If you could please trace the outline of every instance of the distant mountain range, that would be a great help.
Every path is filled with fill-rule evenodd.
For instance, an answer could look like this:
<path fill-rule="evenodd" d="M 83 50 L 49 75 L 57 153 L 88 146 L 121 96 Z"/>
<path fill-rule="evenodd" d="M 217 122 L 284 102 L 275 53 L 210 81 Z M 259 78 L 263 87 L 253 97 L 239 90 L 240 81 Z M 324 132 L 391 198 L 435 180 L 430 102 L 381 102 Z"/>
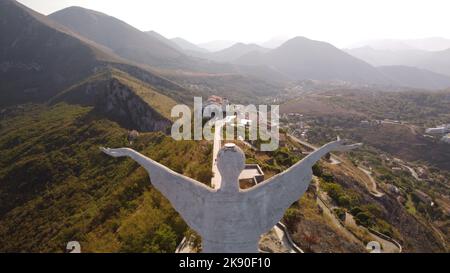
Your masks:
<path fill-rule="evenodd" d="M 423 89 L 447 89 L 450 85 L 450 77 L 442 74 L 432 72 L 428 70 L 413 67 L 405 66 L 381 66 L 376 68 L 383 73 L 388 77 L 391 78 L 395 85 L 408 87 L 412 88 Z"/>
<path fill-rule="evenodd" d="M 315 41 L 302 37 L 297 37 L 288 41 L 279 47 L 267 52 L 252 52 L 245 55 L 238 59 L 236 63 L 251 65 L 265 65 L 273 67 L 287 75 L 294 80 L 311 79 L 327 81 L 340 80 L 359 83 L 378 84 L 390 84 L 390 80 L 372 66 L 342 51 L 328 43 Z"/>
<path fill-rule="evenodd" d="M 362 42 L 353 45 L 348 48 L 354 49 L 352 48 L 369 47 L 378 50 L 391 50 L 395 51 L 402 50 L 413 50 L 436 51 L 442 51 L 450 48 L 450 39 L 446 39 L 441 37 L 430 37 L 432 38 L 414 39 L 405 40 L 395 39 L 388 39 L 374 40 Z"/>
<path fill-rule="evenodd" d="M 325 82 L 348 82 L 362 85 L 401 86 L 410 88 L 441 89 L 449 86 L 450 64 L 450 50 L 432 52 L 420 50 L 382 51 L 365 47 L 345 52 L 325 42 L 316 41 L 301 37 L 295 37 L 272 49 L 253 44 L 234 43 L 229 41 L 215 42 L 203 47 L 181 38 L 168 39 L 155 31 L 143 32 L 115 18 L 99 12 L 78 7 L 69 7 L 45 17 L 12 0 L 0 2 L 0 32 L 3 36 L 0 40 L 0 106 L 33 101 L 40 102 L 48 100 L 66 88 L 107 69 L 117 69 L 140 81 L 150 85 L 159 92 L 178 101 L 188 101 L 194 94 L 206 96 L 212 94 L 235 95 L 237 100 L 263 99 L 268 96 L 275 96 L 292 82 L 309 79 Z M 219 43 L 225 48 L 217 51 Z M 210 51 L 215 43 L 215 52 Z"/>
<path fill-rule="evenodd" d="M 402 86 L 411 88 L 438 89 L 449 87 L 450 77 L 446 75 L 446 63 L 439 65 L 438 59 L 446 52 L 430 52 L 419 50 L 391 51 L 377 51 L 370 48 L 362 48 L 347 50 L 347 54 L 328 43 L 315 41 L 302 37 L 296 37 L 273 49 L 265 48 L 255 44 L 249 44 L 237 43 L 225 49 L 214 52 L 208 52 L 197 50 L 187 50 L 186 54 L 218 62 L 230 63 L 248 66 L 264 66 L 283 74 L 287 79 L 296 80 L 312 79 L 326 81 L 345 81 L 362 84 L 372 84 Z M 428 65 L 425 60 L 421 66 L 416 60 L 427 57 L 437 60 Z M 392 57 L 392 60 L 383 61 L 383 53 Z"/>
<path fill-rule="evenodd" d="M 382 61 L 388 58 L 388 53 L 382 56 L 378 52 L 374 53 L 374 62 L 365 56 L 364 50 L 347 51 L 350 55 L 328 43 L 315 41 L 302 37 L 297 37 L 289 40 L 274 49 L 269 49 L 253 44 L 234 43 L 230 41 L 216 41 L 200 45 L 196 45 L 181 38 L 171 40 L 154 31 L 145 34 L 121 21 L 101 13 L 76 7 L 71 7 L 48 16 L 86 38 L 111 49 L 115 54 L 127 59 L 155 67 L 180 69 L 209 72 L 244 73 L 269 80 L 279 82 L 281 73 L 286 79 L 297 80 L 311 79 L 325 81 L 346 81 L 360 84 L 399 85 L 407 87 L 433 89 L 446 87 L 448 80 L 446 75 L 450 75 L 450 62 L 446 62 L 450 52 L 431 52 L 420 50 L 408 50 L 398 55 L 394 55 L 393 58 L 402 58 L 406 61 Z M 395 41 L 398 49 L 402 43 L 419 48 L 445 47 L 447 40 L 434 38 L 426 40 Z M 236 67 L 213 65 L 202 62 L 201 59 L 212 61 L 218 63 L 229 63 L 240 66 L 246 66 L 246 69 Z M 422 69 L 411 69 L 407 71 L 414 71 L 414 77 L 404 77 L 405 66 L 416 67 Z M 386 76 L 386 69 L 378 69 L 372 66 L 390 66 L 389 70 L 390 74 Z M 270 70 L 275 71 L 276 77 L 266 77 Z M 117 33 L 112 37 L 107 33 Z M 248 67 L 267 67 L 254 69 Z M 363 52 L 358 55 L 353 51 Z M 273 46 L 277 41 L 271 41 Z M 433 77 L 431 72 L 437 73 Z"/>
<path fill-rule="evenodd" d="M 236 41 L 222 40 L 215 40 L 213 41 L 207 42 L 198 44 L 199 47 L 206 49 L 211 52 L 214 52 L 222 50 L 232 46 L 233 45 L 237 43 Z"/>
<path fill-rule="evenodd" d="M 204 53 L 208 53 L 209 51 L 186 40 L 182 38 L 178 37 L 177 37 L 170 40 L 174 43 L 180 48 L 185 51 L 199 52 Z"/>
<path fill-rule="evenodd" d="M 393 66 L 391 65 L 410 66 L 425 69 L 438 73 L 450 76 L 450 48 L 442 51 L 429 51 L 413 49 L 414 50 L 379 50 L 368 47 L 358 48 L 345 50 L 350 54 L 371 64 L 377 66 Z"/>
<path fill-rule="evenodd" d="M 204 54 L 204 57 L 218 62 L 223 62 L 236 63 L 236 60 L 249 53 L 254 53 L 252 52 L 260 53 L 264 53 L 270 50 L 255 44 L 236 43 L 230 47 L 222 50 L 207 54 Z"/>
<path fill-rule="evenodd" d="M 290 38 L 284 37 L 276 37 L 269 39 L 269 40 L 262 43 L 257 43 L 261 46 L 265 48 L 274 49 L 280 46 L 286 42 L 286 41 L 290 40 Z"/>
<path fill-rule="evenodd" d="M 0 31 L 1 35 L 0 44 L 0 105 L 5 105 L 35 101 L 42 101 L 54 95 L 64 87 L 74 83 L 91 74 L 94 69 L 106 62 L 118 61 L 118 57 L 111 52 L 82 37 L 78 36 L 70 30 L 57 24 L 43 16 L 14 1 L 0 1 Z"/>
<path fill-rule="evenodd" d="M 76 33 L 110 49 L 117 55 L 135 62 L 162 67 L 177 67 L 186 63 L 188 59 L 186 55 L 161 40 L 162 37 L 155 37 L 155 35 L 149 35 L 115 18 L 99 12 L 78 7 L 70 7 L 49 15 L 49 18 L 70 29 Z"/>

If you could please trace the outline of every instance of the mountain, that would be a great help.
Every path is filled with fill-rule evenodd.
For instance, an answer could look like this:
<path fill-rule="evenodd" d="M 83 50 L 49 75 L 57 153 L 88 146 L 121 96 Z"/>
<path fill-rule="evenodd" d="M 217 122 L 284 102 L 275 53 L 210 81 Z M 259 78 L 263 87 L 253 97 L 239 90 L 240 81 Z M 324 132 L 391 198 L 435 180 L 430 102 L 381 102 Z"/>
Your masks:
<path fill-rule="evenodd" d="M 115 18 L 102 13 L 78 7 L 70 7 L 47 16 L 58 23 L 63 25 L 88 41 L 108 49 L 110 53 L 131 61 L 163 70 L 179 70 L 198 73 L 219 74 L 240 73 L 268 81 L 276 85 L 289 79 L 294 80 L 314 79 L 324 81 L 339 81 L 352 82 L 360 84 L 393 84 L 388 77 L 370 65 L 357 59 L 327 43 L 315 41 L 300 37 L 292 39 L 275 49 L 269 50 L 254 44 L 248 44 L 238 43 L 212 53 L 206 52 L 201 47 L 218 49 L 232 42 L 226 41 L 215 41 L 199 47 L 181 39 L 174 39 L 188 49 L 184 49 L 175 42 L 166 38 L 154 31 L 145 33 Z M 417 66 L 440 73 L 446 73 L 448 64 L 444 62 L 437 67 L 426 65 L 420 66 L 409 63 L 400 65 Z M 215 86 L 213 90 L 221 90 L 220 86 Z M 179 79 L 173 78 L 173 80 L 182 83 Z M 439 63 L 438 57 L 433 63 Z M 430 85 L 425 83 L 418 87 Z M 388 65 L 397 65 L 396 62 Z"/>
<path fill-rule="evenodd" d="M 254 44 L 237 43 L 232 46 L 228 48 L 209 54 L 208 58 L 220 62 L 228 62 L 232 63 L 236 60 L 245 55 L 252 52 L 256 52 L 263 53 L 269 51 L 269 49 L 267 49 L 255 44 Z"/>
<path fill-rule="evenodd" d="M 162 35 L 155 31 L 146 31 L 145 33 L 158 40 L 166 44 L 166 45 L 171 47 L 179 51 L 182 51 L 182 48 L 181 48 L 175 43 L 169 39 L 168 39 Z"/>
<path fill-rule="evenodd" d="M 383 39 L 379 40 L 374 40 L 361 42 L 354 44 L 348 47 L 351 49 L 363 47 L 369 47 L 378 50 L 388 50 L 392 51 L 403 50 L 413 50 L 417 49 L 415 48 L 404 41 L 403 40 Z"/>
<path fill-rule="evenodd" d="M 164 130 L 171 124 L 170 109 L 178 102 L 191 102 L 193 94 L 175 83 L 139 66 L 134 65 L 118 57 L 107 49 L 74 33 L 60 25 L 14 1 L 1 1 L 0 6 L 0 30 L 3 35 L 0 44 L 0 106 L 8 106 L 25 103 L 44 103 L 48 101 L 69 102 L 65 97 L 70 98 L 70 102 L 82 102 L 84 106 L 91 106 L 105 117 L 118 122 L 124 127 L 144 131 L 153 131 Z"/>
<path fill-rule="evenodd" d="M 450 76 L 450 49 L 445 49 L 447 50 L 431 52 L 424 59 L 418 60 L 418 62 L 417 66 L 420 67 L 430 70 L 434 71 L 434 72 L 443 74 L 448 75 Z"/>
<path fill-rule="evenodd" d="M 375 66 L 389 66 L 396 65 L 413 66 L 417 64 L 418 60 L 425 59 L 429 53 L 425 51 L 419 50 L 410 49 L 406 50 L 381 50 L 375 49 L 371 47 L 366 46 L 358 48 L 346 49 L 345 51 L 355 57 L 365 61 Z"/>
<path fill-rule="evenodd" d="M 222 50 L 232 46 L 233 45 L 237 43 L 235 41 L 223 40 L 214 40 L 216 41 L 205 42 L 207 43 L 202 43 L 198 44 L 198 46 L 212 52 L 214 52 Z"/>
<path fill-rule="evenodd" d="M 165 43 L 155 36 L 149 35 L 133 27 L 118 19 L 99 12 L 79 7 L 69 7 L 49 15 L 48 17 L 86 38 L 111 49 L 116 54 L 122 57 L 136 62 L 158 67 L 178 67 L 188 61 L 187 57 L 181 52 Z"/>
<path fill-rule="evenodd" d="M 115 18 L 99 12 L 78 7 L 70 7 L 54 13 L 48 16 L 48 17 L 70 29 L 74 32 L 96 43 L 108 48 L 116 54 L 128 60 L 162 70 L 180 70 L 188 72 L 215 74 L 219 73 L 238 73 L 239 70 L 232 66 L 211 61 L 201 53 L 197 55 L 190 53 L 186 54 L 180 49 L 176 49 L 172 42 L 156 32 L 145 33 Z"/>
<path fill-rule="evenodd" d="M 331 81 L 338 80 L 368 84 L 389 84 L 390 80 L 388 79 L 374 67 L 340 50 L 328 43 L 311 40 L 303 37 L 297 37 L 288 41 L 279 47 L 266 53 L 256 52 L 252 52 L 239 58 L 236 62 L 240 64 L 257 65 L 265 65 L 276 68 L 279 71 L 286 74 L 294 80 L 315 79 L 313 80 Z"/>
<path fill-rule="evenodd" d="M 195 52 L 208 53 L 208 50 L 207 50 L 196 45 L 182 38 L 178 37 L 171 39 L 170 40 L 174 43 L 180 48 L 185 51 Z"/>
<path fill-rule="evenodd" d="M 232 63 L 239 58 L 253 51 L 258 52 L 267 52 L 269 49 L 264 48 L 256 44 L 251 44 L 237 43 L 223 49 L 217 51 L 211 52 L 187 41 L 181 38 L 175 38 L 171 40 L 175 43 L 188 55 L 200 58 L 211 60 L 216 62 L 227 63 Z"/>
<path fill-rule="evenodd" d="M 379 50 L 368 47 L 362 47 L 360 48 L 348 49 L 346 52 L 375 66 L 411 66 L 429 70 L 441 74 L 450 75 L 450 49 L 439 51 L 429 51 L 413 49 L 405 50 Z"/>
<path fill-rule="evenodd" d="M 356 48 L 363 47 L 367 46 L 377 50 L 392 50 L 396 51 L 401 50 L 413 50 L 436 51 L 442 51 L 450 48 L 450 39 L 439 37 L 429 37 L 431 38 L 414 39 L 404 40 L 394 39 L 390 39 L 374 40 L 362 42 L 350 46 L 350 48 Z"/>
<path fill-rule="evenodd" d="M 437 51 L 442 51 L 448 49 L 450 49 L 450 39 L 448 39 L 440 37 L 430 37 L 432 38 L 417 39 L 413 40 L 409 40 L 406 42 L 415 48 L 420 50 Z"/>
<path fill-rule="evenodd" d="M 0 41 L 0 106 L 33 101 L 44 101 L 58 92 L 63 87 L 74 83 L 81 79 L 86 77 L 105 62 L 114 62 L 119 61 L 118 57 L 92 42 L 88 41 L 65 28 L 53 22 L 44 16 L 33 11 L 15 1 L 0 1 L 0 32 L 2 37 Z"/>
<path fill-rule="evenodd" d="M 380 71 L 393 80 L 396 84 L 396 85 L 414 88 L 431 89 L 441 89 L 450 88 L 450 76 L 445 75 L 436 73 L 423 69 L 413 67 L 403 66 L 382 66 L 377 68 Z"/>

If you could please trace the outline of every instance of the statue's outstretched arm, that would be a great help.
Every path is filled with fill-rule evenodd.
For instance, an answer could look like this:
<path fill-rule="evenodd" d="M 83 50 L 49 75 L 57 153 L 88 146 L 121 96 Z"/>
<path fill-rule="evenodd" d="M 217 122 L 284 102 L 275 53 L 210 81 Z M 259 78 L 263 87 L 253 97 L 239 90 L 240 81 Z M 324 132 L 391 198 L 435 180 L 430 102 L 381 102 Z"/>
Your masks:
<path fill-rule="evenodd" d="M 126 148 L 113 149 L 105 148 L 101 148 L 102 151 L 107 154 L 114 157 L 128 157 L 139 163 L 142 167 L 146 169 L 149 174 L 152 185 L 162 193 L 171 203 L 175 209 L 181 214 L 183 218 L 192 228 L 196 229 L 196 224 L 190 219 L 196 219 L 196 214 L 201 213 L 205 198 L 208 194 L 213 192 L 213 190 L 207 186 L 195 180 L 177 173 L 132 149 Z"/>
<path fill-rule="evenodd" d="M 324 156 L 329 153 L 334 151 L 334 152 L 338 151 L 342 152 L 352 150 L 362 146 L 362 143 L 352 144 L 348 144 L 348 140 L 338 138 L 337 136 L 337 140 L 326 144 L 318 149 L 311 153 L 289 169 L 300 168 L 300 169 L 305 168 L 311 168 Z"/>
<path fill-rule="evenodd" d="M 269 223 L 264 223 L 264 228 L 263 232 L 270 230 L 283 216 L 286 209 L 287 209 L 302 196 L 307 189 L 312 179 L 312 167 L 317 162 L 325 155 L 333 151 L 348 151 L 360 147 L 362 144 L 347 145 L 347 141 L 339 139 L 325 145 L 313 152 L 287 170 L 261 183 L 246 191 L 256 196 L 256 197 L 261 202 L 262 216 L 265 219 L 274 219 Z"/>

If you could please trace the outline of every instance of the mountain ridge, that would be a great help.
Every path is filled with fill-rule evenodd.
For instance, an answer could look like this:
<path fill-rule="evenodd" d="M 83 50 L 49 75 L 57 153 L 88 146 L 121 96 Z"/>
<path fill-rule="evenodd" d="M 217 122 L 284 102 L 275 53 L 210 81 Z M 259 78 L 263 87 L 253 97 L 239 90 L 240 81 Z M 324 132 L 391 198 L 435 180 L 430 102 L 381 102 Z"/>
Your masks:
<path fill-rule="evenodd" d="M 0 105 L 30 101 L 42 101 L 52 96 L 63 87 L 89 75 L 96 68 L 106 61 L 120 61 L 118 57 L 95 46 L 95 44 L 77 36 L 73 36 L 72 32 L 30 9 L 15 1 L 1 1 L 0 6 L 0 31 L 2 35 L 0 42 L 0 84 L 2 91 L 0 95 L 1 99 Z"/>
<path fill-rule="evenodd" d="M 106 47 L 109 48 L 118 55 L 122 57 L 139 63 L 143 63 L 154 66 L 159 66 L 176 65 L 176 62 L 187 62 L 186 57 L 183 53 L 168 45 L 163 41 L 151 35 L 147 34 L 116 18 L 103 13 L 79 7 L 69 7 L 48 15 L 49 18 L 70 29 L 78 34 Z"/>
<path fill-rule="evenodd" d="M 361 83 L 384 84 L 389 84 L 390 80 L 386 78 L 373 67 L 365 62 L 355 58 L 348 54 L 327 43 L 308 39 L 300 36 L 289 40 L 277 48 L 265 53 L 250 53 L 239 58 L 237 62 L 241 64 L 263 64 L 274 67 L 296 80 L 314 79 L 315 80 L 342 80 Z"/>
<path fill-rule="evenodd" d="M 379 50 L 369 47 L 362 47 L 360 48 L 347 49 L 346 52 L 375 66 L 391 66 L 393 65 L 410 66 L 429 70 L 433 72 L 450 76 L 450 49 L 439 51 L 427 51 L 415 49 L 407 50 Z"/>

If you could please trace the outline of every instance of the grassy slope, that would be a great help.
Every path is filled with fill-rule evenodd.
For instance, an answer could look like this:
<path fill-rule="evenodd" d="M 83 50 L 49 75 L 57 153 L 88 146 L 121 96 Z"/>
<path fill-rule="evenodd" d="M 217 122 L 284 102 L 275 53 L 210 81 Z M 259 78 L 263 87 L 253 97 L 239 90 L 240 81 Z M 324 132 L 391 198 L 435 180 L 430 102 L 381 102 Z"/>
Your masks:
<path fill-rule="evenodd" d="M 121 71 L 115 70 L 113 72 L 113 77 L 119 80 L 123 84 L 129 87 L 133 90 L 135 94 L 141 97 L 147 104 L 166 118 L 170 120 L 171 119 L 171 110 L 177 103 L 175 100 L 160 93 L 150 86 L 135 78 Z"/>
<path fill-rule="evenodd" d="M 135 78 L 124 72 L 117 69 L 107 69 L 107 70 L 97 73 L 70 87 L 63 91 L 51 100 L 54 101 L 59 101 L 64 100 L 64 97 L 68 95 L 72 96 L 80 96 L 76 94 L 74 95 L 74 92 L 78 92 L 83 86 L 97 82 L 106 81 L 113 79 L 117 79 L 121 83 L 126 86 L 137 95 L 152 108 L 164 117 L 171 120 L 171 108 L 177 104 L 175 100 L 161 93 L 151 86 Z"/>
<path fill-rule="evenodd" d="M 8 251 L 57 252 L 64 251 L 66 243 L 71 240 L 81 241 L 83 251 L 101 251 L 114 252 L 119 251 L 142 252 L 173 252 L 176 245 L 181 239 L 187 227 L 165 198 L 151 187 L 146 172 L 130 160 L 109 158 L 99 152 L 98 146 L 129 146 L 126 140 L 127 132 L 116 124 L 94 116 L 90 108 L 60 104 L 48 108 L 43 106 L 28 106 L 23 109 L 17 108 L 0 122 L 0 200 L 0 252 Z M 207 143 L 185 142 L 176 142 L 160 133 L 142 134 L 137 142 L 132 146 L 173 169 L 204 182 L 209 181 L 211 174 L 209 168 L 211 148 Z"/>

